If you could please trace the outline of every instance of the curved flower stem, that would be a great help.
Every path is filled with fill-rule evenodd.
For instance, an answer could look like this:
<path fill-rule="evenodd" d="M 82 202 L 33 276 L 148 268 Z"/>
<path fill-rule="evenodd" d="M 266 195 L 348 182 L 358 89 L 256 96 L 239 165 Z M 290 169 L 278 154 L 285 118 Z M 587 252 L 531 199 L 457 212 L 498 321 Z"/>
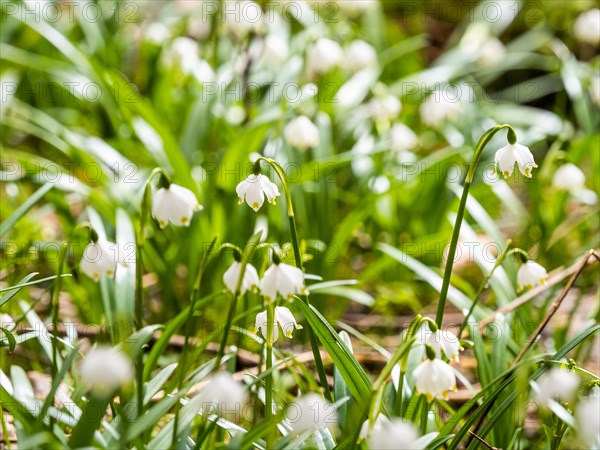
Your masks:
<path fill-rule="evenodd" d="M 286 199 L 288 216 L 290 226 L 291 236 L 296 266 L 304 272 L 304 270 L 298 237 L 297 229 L 291 196 L 284 169 L 275 161 L 269 158 L 259 157 L 256 162 L 264 161 L 274 169 L 281 181 Z M 333 399 L 327 379 L 325 370 L 321 356 L 317 338 L 312 329 L 308 326 L 308 333 L 312 351 L 320 382 L 323 388 L 325 398 L 331 402 Z M 304 295 L 301 297 L 306 304 L 309 305 L 309 301 L 308 296 Z"/>
<path fill-rule="evenodd" d="M 466 176 L 463 190 L 456 218 L 444 273 L 443 282 L 440 294 L 436 316 L 436 324 L 441 327 L 449 288 L 457 245 L 460 234 L 460 230 L 464 215 L 469 191 L 479 159 L 485 147 L 491 140 L 495 134 L 503 129 L 508 129 L 508 133 L 507 138 L 510 144 L 516 143 L 516 133 L 510 125 L 504 124 L 493 127 L 486 131 L 480 139 L 476 146 L 473 158 Z"/>
<path fill-rule="evenodd" d="M 501 265 L 508 255 L 513 253 L 520 249 L 514 249 L 510 250 L 510 245 L 512 244 L 512 240 L 509 239 L 504 250 L 500 256 L 496 261 L 492 268 L 484 278 L 479 287 L 475 295 L 471 305 L 458 331 L 457 336 L 460 340 L 463 332 L 466 327 L 471 316 L 475 308 L 479 301 L 480 297 L 493 275 L 496 269 Z"/>
<path fill-rule="evenodd" d="M 248 249 L 248 254 L 244 257 L 242 257 L 242 265 L 236 286 L 236 290 L 234 294 L 232 302 L 230 306 L 224 328 L 223 329 L 223 334 L 216 358 L 213 370 L 216 371 L 220 367 L 222 359 L 224 355 L 226 344 L 237 306 L 238 301 L 241 296 L 240 292 L 243 279 L 248 262 L 256 250 L 266 247 L 271 247 L 271 244 L 263 243 L 257 245 L 252 248 Z M 219 250 L 227 248 L 232 248 L 242 254 L 244 253 L 237 246 L 226 243 L 221 246 Z"/>
<path fill-rule="evenodd" d="M 149 176 L 145 184 L 141 206 L 140 219 L 137 234 L 136 257 L 135 303 L 135 311 L 136 329 L 139 330 L 143 327 L 143 250 L 145 238 L 144 232 L 151 198 L 151 183 L 154 177 L 159 174 L 165 175 L 161 168 L 155 168 Z M 143 349 L 137 355 L 136 368 L 137 414 L 140 418 L 143 414 L 143 397 L 144 393 L 143 384 Z"/>
<path fill-rule="evenodd" d="M 266 367 L 267 375 L 265 381 L 266 385 L 265 390 L 265 415 L 266 421 L 270 424 L 269 431 L 267 435 L 267 449 L 272 449 L 275 436 L 271 426 L 273 425 L 273 402 L 272 398 L 273 394 L 273 383 L 272 364 L 273 350 L 272 343 L 273 345 L 274 326 L 277 326 L 274 322 L 274 303 L 270 302 L 267 306 L 267 334 L 265 343 L 266 349 Z"/>

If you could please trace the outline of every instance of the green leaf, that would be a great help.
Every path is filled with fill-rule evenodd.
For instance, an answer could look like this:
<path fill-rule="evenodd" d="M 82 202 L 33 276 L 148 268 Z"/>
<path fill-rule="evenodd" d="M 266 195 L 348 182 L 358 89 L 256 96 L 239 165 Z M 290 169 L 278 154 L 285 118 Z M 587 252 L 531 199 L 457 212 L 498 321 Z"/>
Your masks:
<path fill-rule="evenodd" d="M 14 336 L 7 328 L 1 327 L 0 326 L 0 331 L 4 332 L 4 337 L 0 342 L 1 345 L 4 345 L 4 339 L 8 342 L 8 346 L 9 350 L 12 354 L 16 345 L 16 340 Z"/>
<path fill-rule="evenodd" d="M 136 241 L 134 228 L 128 213 L 122 209 L 118 209 L 116 215 L 116 241 L 119 245 L 119 249 L 123 248 L 125 255 L 124 255 L 127 266 L 119 265 L 115 275 L 115 287 L 116 309 L 118 319 L 127 323 L 133 323 L 134 317 L 135 291 L 136 257 Z"/>
<path fill-rule="evenodd" d="M 339 336 L 322 315 L 313 307 L 300 300 L 296 303 L 304 314 L 309 324 L 321 343 L 326 349 L 330 355 L 339 371 L 352 395 L 360 403 L 367 404 L 370 400 L 372 392 L 372 385 L 365 371 Z"/>
<path fill-rule="evenodd" d="M 15 210 L 11 216 L 7 218 L 4 222 L 0 223 L 0 236 L 2 236 L 14 227 L 17 222 L 39 201 L 43 198 L 46 193 L 52 189 L 54 185 L 47 183 L 34 192 L 28 199 Z"/>

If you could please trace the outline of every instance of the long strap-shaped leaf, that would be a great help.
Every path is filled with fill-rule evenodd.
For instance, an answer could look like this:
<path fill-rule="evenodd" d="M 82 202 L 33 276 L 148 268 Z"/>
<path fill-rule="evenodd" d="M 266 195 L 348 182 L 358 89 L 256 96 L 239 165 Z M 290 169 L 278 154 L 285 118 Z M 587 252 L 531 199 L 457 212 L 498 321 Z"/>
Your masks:
<path fill-rule="evenodd" d="M 34 192 L 28 199 L 13 212 L 13 214 L 0 224 L 0 236 L 2 236 L 7 232 L 33 207 L 54 185 L 49 183 L 47 183 Z"/>
<path fill-rule="evenodd" d="M 323 316 L 312 306 L 306 305 L 303 301 L 298 301 L 297 304 L 303 312 L 310 326 L 313 330 L 321 343 L 327 350 L 347 385 L 352 395 L 357 401 L 366 403 L 369 402 L 372 394 L 372 384 L 365 371 L 339 336 Z"/>

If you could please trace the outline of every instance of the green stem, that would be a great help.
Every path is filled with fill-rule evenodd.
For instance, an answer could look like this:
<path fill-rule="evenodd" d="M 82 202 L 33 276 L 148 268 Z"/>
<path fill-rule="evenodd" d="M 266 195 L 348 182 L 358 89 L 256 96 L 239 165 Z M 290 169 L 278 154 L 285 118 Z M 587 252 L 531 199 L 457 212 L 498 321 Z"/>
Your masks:
<path fill-rule="evenodd" d="M 300 249 L 292 199 L 285 172 L 281 166 L 274 160 L 262 157 L 258 161 L 264 161 L 270 165 L 274 169 L 281 181 L 286 199 L 291 236 L 295 259 L 296 266 L 304 272 L 302 257 Z M 333 397 L 330 389 L 321 355 L 317 338 L 313 330 L 308 326 L 308 333 L 314 360 L 322 387 L 324 391 L 324 395 L 327 400 L 333 401 Z M 308 296 L 304 295 L 302 298 L 306 305 L 310 304 Z"/>
<path fill-rule="evenodd" d="M 145 239 L 145 226 L 148 214 L 149 205 L 151 198 L 151 182 L 155 176 L 162 173 L 161 168 L 155 168 L 151 173 L 145 184 L 141 205 L 140 218 L 137 235 L 136 256 L 135 306 L 135 311 L 136 329 L 139 331 L 143 326 L 143 251 Z M 144 406 L 143 399 L 144 395 L 143 378 L 143 361 L 144 353 L 142 348 L 137 357 L 136 366 L 137 417 L 142 417 Z"/>
<path fill-rule="evenodd" d="M 487 275 L 485 276 L 478 289 L 476 293 L 473 301 L 459 329 L 457 335 L 460 340 L 461 336 L 468 323 L 468 322 L 475 308 L 479 301 L 480 297 L 488 283 L 492 277 L 496 269 L 501 265 L 508 254 L 512 240 L 509 239 L 504 250 L 500 256 L 496 261 L 494 265 Z"/>
<path fill-rule="evenodd" d="M 516 134 L 514 130 L 510 125 L 505 124 L 493 127 L 486 131 L 480 139 L 476 146 L 473 158 L 467 173 L 454 227 L 448 254 L 436 316 L 436 324 L 441 328 L 447 298 L 458 241 L 460 235 L 460 231 L 466 207 L 469 191 L 479 159 L 485 147 L 491 140 L 496 133 L 505 128 L 508 128 L 508 139 L 511 144 L 516 142 Z"/>
<path fill-rule="evenodd" d="M 399 375 L 398 387 L 394 404 L 394 410 L 397 416 L 403 417 L 403 389 L 405 376 L 405 372 L 401 371 Z"/>
<path fill-rule="evenodd" d="M 60 291 L 62 283 L 62 274 L 68 247 L 67 243 L 62 243 L 59 260 L 57 277 L 52 294 L 52 307 L 53 305 L 52 314 L 53 337 L 52 354 L 52 374 L 54 378 L 58 372 L 58 332 Z"/>
<path fill-rule="evenodd" d="M 267 304 L 267 319 L 266 354 L 266 366 L 267 374 L 265 382 L 266 382 L 265 399 L 265 416 L 266 420 L 270 425 L 269 431 L 267 435 L 267 449 L 273 448 L 274 434 L 272 430 L 273 420 L 273 387 L 272 362 L 273 350 L 272 346 L 273 336 L 274 319 L 274 303 Z"/>
<path fill-rule="evenodd" d="M 421 412 L 420 429 L 421 427 L 421 435 L 425 435 L 427 430 L 428 415 L 430 408 L 430 407 L 433 402 L 432 400 L 431 404 L 425 397 L 423 400 Z"/>

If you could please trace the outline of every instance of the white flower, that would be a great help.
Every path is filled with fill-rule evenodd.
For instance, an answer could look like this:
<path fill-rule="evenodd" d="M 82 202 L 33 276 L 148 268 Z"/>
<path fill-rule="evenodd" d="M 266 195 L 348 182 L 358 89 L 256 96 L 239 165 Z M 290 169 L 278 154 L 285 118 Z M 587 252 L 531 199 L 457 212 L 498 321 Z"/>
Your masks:
<path fill-rule="evenodd" d="M 598 45 L 600 42 L 600 9 L 592 9 L 580 14 L 574 22 L 574 36 L 579 41 L 593 45 Z"/>
<path fill-rule="evenodd" d="M 531 382 L 534 388 L 536 401 L 542 406 L 547 405 L 549 400 L 568 401 L 573 399 L 580 382 L 579 377 L 574 373 L 566 369 L 559 367 L 553 367 L 539 378 L 539 382 Z"/>
<path fill-rule="evenodd" d="M 457 119 L 459 115 L 464 109 L 464 103 L 463 98 L 469 98 L 464 96 L 463 89 L 469 89 L 462 84 L 461 86 L 446 87 L 446 89 L 434 92 L 428 96 L 419 109 L 422 122 L 426 125 L 431 126 L 440 126 L 444 121 Z"/>
<path fill-rule="evenodd" d="M 334 428 L 337 423 L 337 412 L 334 405 L 320 396 L 314 393 L 308 393 L 289 405 L 286 412 L 286 419 L 295 434 L 299 434 L 308 431 L 314 432 L 321 429 L 330 428 Z"/>
<path fill-rule="evenodd" d="M 531 173 L 533 169 L 538 167 L 531 152 L 528 147 L 516 143 L 514 144 L 508 144 L 497 151 L 495 155 L 495 164 L 506 179 L 508 177 L 513 173 L 514 165 L 517 164 L 519 170 L 523 175 L 531 178 Z"/>
<path fill-rule="evenodd" d="M 204 209 L 198 202 L 195 195 L 191 190 L 175 184 L 170 184 L 168 188 L 162 188 L 157 191 L 153 197 L 152 210 L 152 215 L 159 223 L 160 228 L 165 228 L 170 221 L 173 225 L 183 226 L 189 226 L 191 220 L 194 212 Z"/>
<path fill-rule="evenodd" d="M 225 27 L 232 35 L 238 39 L 245 37 L 250 31 L 257 32 L 261 28 L 263 12 L 259 4 L 251 0 L 237 1 L 224 1 L 222 14 L 225 20 Z"/>
<path fill-rule="evenodd" d="M 369 448 L 373 450 L 415 450 L 415 441 L 419 438 L 419 434 L 413 425 L 401 419 L 395 419 L 382 421 L 378 427 L 379 417 L 372 430 L 369 440 Z"/>
<path fill-rule="evenodd" d="M 84 249 L 82 258 L 80 262 L 80 270 L 95 281 L 99 281 L 100 278 L 105 275 L 110 277 L 114 275 L 119 261 L 119 252 L 116 244 L 108 241 L 100 241 L 94 242 L 90 242 Z"/>
<path fill-rule="evenodd" d="M 258 211 L 263 204 L 266 195 L 268 202 L 274 205 L 275 203 L 276 197 L 280 196 L 277 186 L 266 176 L 262 174 L 255 175 L 251 174 L 244 180 L 237 185 L 236 192 L 238 196 L 239 204 L 243 204 L 244 198 L 247 203 L 254 211 Z"/>
<path fill-rule="evenodd" d="M 282 36 L 270 34 L 264 38 L 262 52 L 260 57 L 262 62 L 271 65 L 280 63 L 286 60 L 289 55 L 289 49 L 287 39 Z"/>
<path fill-rule="evenodd" d="M 301 115 L 293 119 L 284 129 L 284 135 L 285 139 L 288 144 L 301 150 L 305 150 L 309 148 L 318 146 L 320 142 L 319 130 L 313 122 L 305 116 Z"/>
<path fill-rule="evenodd" d="M 493 67 L 498 64 L 502 63 L 506 57 L 506 49 L 503 43 L 498 39 L 494 37 L 488 39 L 483 43 L 479 49 L 478 60 L 477 60 L 480 65 L 484 67 Z"/>
<path fill-rule="evenodd" d="M 409 127 L 402 123 L 397 123 L 392 126 L 390 131 L 391 145 L 391 149 L 396 152 L 401 152 L 411 150 L 418 146 L 418 138 L 416 134 Z"/>
<path fill-rule="evenodd" d="M 366 42 L 362 40 L 354 40 L 345 48 L 344 55 L 343 67 L 353 73 L 365 68 L 375 66 L 377 63 L 377 54 L 374 48 Z"/>
<path fill-rule="evenodd" d="M 14 330 L 16 326 L 16 323 L 14 319 L 8 314 L 4 313 L 0 314 L 0 327 L 4 328 L 10 331 Z"/>
<path fill-rule="evenodd" d="M 342 49 L 338 43 L 328 38 L 320 38 L 308 49 L 306 61 L 308 71 L 312 74 L 322 74 L 331 71 L 341 60 L 343 56 L 343 52 Z"/>
<path fill-rule="evenodd" d="M 240 383 L 235 380 L 229 372 L 219 372 L 211 378 L 211 379 L 195 397 L 191 400 L 198 408 L 202 412 L 208 414 L 218 414 L 222 415 L 228 412 L 241 412 L 242 407 L 247 397 L 247 392 L 245 387 Z"/>
<path fill-rule="evenodd" d="M 585 188 L 585 175 L 578 167 L 573 164 L 568 163 L 557 169 L 553 177 L 552 183 L 554 187 L 571 192 L 576 192 Z"/>
<path fill-rule="evenodd" d="M 593 395 L 583 399 L 581 399 L 575 410 L 575 417 L 577 424 L 577 432 L 579 440 L 589 448 L 598 448 L 600 441 L 600 395 Z"/>
<path fill-rule="evenodd" d="M 440 351 L 443 351 L 447 358 L 451 361 L 458 362 L 459 360 L 459 352 L 462 348 L 459 339 L 455 334 L 448 330 L 438 330 L 430 335 L 426 343 L 432 347 L 435 351 L 438 358 L 440 355 Z"/>
<path fill-rule="evenodd" d="M 304 283 L 304 274 L 301 269 L 284 263 L 272 264 L 265 272 L 260 283 L 260 288 L 263 295 L 272 300 L 276 299 L 278 292 L 282 298 L 287 299 L 293 295 L 302 293 L 303 294 L 307 293 Z"/>
<path fill-rule="evenodd" d="M 225 272 L 223 276 L 223 281 L 225 285 L 230 292 L 235 293 L 243 264 L 242 262 L 234 261 L 230 267 Z M 246 265 L 239 293 L 242 295 L 247 291 L 253 287 L 257 287 L 259 284 L 259 278 L 256 269 L 250 264 L 246 264 Z"/>
<path fill-rule="evenodd" d="M 285 336 L 290 340 L 293 336 L 292 332 L 296 329 L 302 329 L 302 326 L 297 323 L 291 312 L 288 308 L 279 306 L 274 308 L 274 318 L 272 342 L 270 343 L 277 341 L 279 334 L 278 326 L 281 328 Z M 267 323 L 268 325 L 267 311 L 262 312 L 257 314 L 255 324 L 256 331 L 260 331 L 264 338 L 267 339 Z"/>
<path fill-rule="evenodd" d="M 80 374 L 83 385 L 94 393 L 97 397 L 110 397 L 119 388 L 131 381 L 133 377 L 134 370 L 130 359 L 117 350 L 111 347 L 101 346 L 90 350 L 82 362 L 80 369 Z"/>
<path fill-rule="evenodd" d="M 517 289 L 520 291 L 526 288 L 528 289 L 545 284 L 548 275 L 546 269 L 539 264 L 533 261 L 528 261 L 520 267 L 517 274 Z"/>
<path fill-rule="evenodd" d="M 393 121 L 399 114 L 403 105 L 397 97 L 391 95 L 387 95 L 382 97 L 376 97 L 370 100 L 368 107 L 369 114 L 374 120 L 381 121 Z"/>
<path fill-rule="evenodd" d="M 413 375 L 416 380 L 416 387 L 419 392 L 425 395 L 430 400 L 440 395 L 445 398 L 448 392 L 456 389 L 456 379 L 452 367 L 447 363 L 438 358 L 431 360 L 427 359 L 419 364 L 414 370 Z"/>

